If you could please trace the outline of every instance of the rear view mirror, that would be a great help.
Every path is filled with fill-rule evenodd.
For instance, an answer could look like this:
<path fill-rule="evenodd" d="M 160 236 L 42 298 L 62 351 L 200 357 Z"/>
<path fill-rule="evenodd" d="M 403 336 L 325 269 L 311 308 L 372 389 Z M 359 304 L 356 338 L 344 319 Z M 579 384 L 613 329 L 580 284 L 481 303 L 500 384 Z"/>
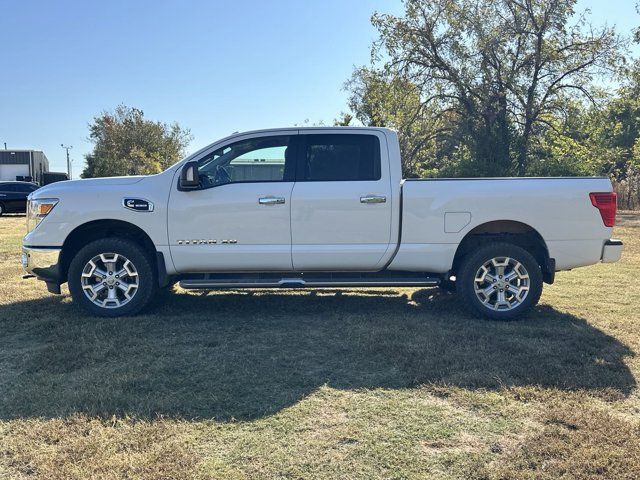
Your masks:
<path fill-rule="evenodd" d="M 197 161 L 193 161 L 185 164 L 181 170 L 180 181 L 180 187 L 183 189 L 197 189 L 199 186 L 198 163 Z"/>

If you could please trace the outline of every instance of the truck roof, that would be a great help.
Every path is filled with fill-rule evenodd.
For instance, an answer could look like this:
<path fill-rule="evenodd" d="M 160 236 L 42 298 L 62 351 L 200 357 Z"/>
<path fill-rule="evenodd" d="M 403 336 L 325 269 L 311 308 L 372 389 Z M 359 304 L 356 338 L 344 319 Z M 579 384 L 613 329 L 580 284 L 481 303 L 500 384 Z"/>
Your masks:
<path fill-rule="evenodd" d="M 365 130 L 384 131 L 392 131 L 394 130 L 384 127 L 349 126 L 307 126 L 303 127 L 297 126 L 293 126 L 289 127 L 283 127 L 259 129 L 246 131 L 237 131 L 228 136 L 229 137 L 239 135 L 279 131 L 302 130 L 306 131 L 321 130 L 350 130 L 361 131 Z"/>
<path fill-rule="evenodd" d="M 237 131 L 225 137 L 219 139 L 192 153 L 183 159 L 177 162 L 169 168 L 172 168 L 183 163 L 183 160 L 188 160 L 194 158 L 213 147 L 214 145 L 231 140 L 236 137 L 265 133 L 298 130 L 296 131 L 333 130 L 361 132 L 366 131 L 375 131 L 389 133 L 395 133 L 395 131 L 391 129 L 383 127 L 370 127 L 348 126 L 324 126 L 302 127 L 293 126 L 289 127 L 283 127 L 251 130 L 247 131 Z"/>

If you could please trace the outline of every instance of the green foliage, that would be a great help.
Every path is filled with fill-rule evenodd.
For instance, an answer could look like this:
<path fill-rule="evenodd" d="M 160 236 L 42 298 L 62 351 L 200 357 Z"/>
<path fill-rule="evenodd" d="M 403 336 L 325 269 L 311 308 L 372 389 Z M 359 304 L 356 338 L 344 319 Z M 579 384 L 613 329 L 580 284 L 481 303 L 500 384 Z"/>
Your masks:
<path fill-rule="evenodd" d="M 90 133 L 89 138 L 94 144 L 94 150 L 86 156 L 86 166 L 82 174 L 82 178 L 130 175 L 143 175 L 159 173 L 183 157 L 185 149 L 191 139 L 190 130 L 181 128 L 176 122 L 170 125 L 145 119 L 143 111 L 135 108 L 120 105 L 112 112 L 104 112 L 99 116 L 94 118 L 93 123 L 89 125 Z"/>
<path fill-rule="evenodd" d="M 621 59 L 619 53 L 622 42 L 612 28 L 597 29 L 588 24 L 584 15 L 575 17 L 574 0 L 406 0 L 404 16 L 375 14 L 372 20 L 381 35 L 374 45 L 374 67 L 357 69 L 348 85 L 351 95 L 349 105 L 355 117 L 366 125 L 386 125 L 397 129 L 401 137 L 412 135 L 420 138 L 402 139 L 402 143 L 418 146 L 404 168 L 412 173 L 463 176 L 529 175 L 544 171 L 584 171 L 583 166 L 576 166 L 575 150 L 563 130 L 571 108 L 585 100 L 595 101 L 594 81 L 611 72 Z M 558 158 L 550 158 L 550 150 L 562 155 Z"/>
<path fill-rule="evenodd" d="M 342 112 L 338 118 L 334 120 L 334 126 L 349 126 L 351 123 L 353 119 L 353 115 L 349 113 Z"/>
<path fill-rule="evenodd" d="M 365 68 L 356 70 L 347 85 L 351 92 L 349 107 L 354 113 L 357 120 L 366 125 L 392 128 L 398 131 L 403 165 L 403 171 L 405 175 L 421 174 L 427 176 L 438 168 L 433 163 L 436 146 L 435 142 L 438 132 L 443 128 L 434 113 L 429 111 L 429 106 L 422 104 L 418 87 L 403 76 L 391 75 Z"/>

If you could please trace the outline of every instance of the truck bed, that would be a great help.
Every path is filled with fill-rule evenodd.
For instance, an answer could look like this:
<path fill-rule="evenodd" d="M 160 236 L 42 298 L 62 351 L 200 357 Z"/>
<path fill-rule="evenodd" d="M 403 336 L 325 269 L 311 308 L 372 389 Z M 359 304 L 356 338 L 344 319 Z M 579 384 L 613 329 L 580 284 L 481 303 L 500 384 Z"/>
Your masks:
<path fill-rule="evenodd" d="M 467 234 L 484 230 L 484 226 L 490 229 L 506 228 L 507 222 L 513 229 L 519 224 L 530 227 L 545 241 L 550 257 L 557 259 L 556 270 L 564 270 L 600 262 L 604 242 L 611 238 L 612 228 L 604 226 L 598 209 L 593 206 L 588 195 L 592 192 L 609 192 L 613 189 L 607 177 L 564 177 L 542 178 L 526 177 L 517 178 L 409 179 L 402 182 L 402 216 L 399 250 L 388 268 L 402 270 L 413 268 L 434 272 L 445 272 L 450 268 L 458 246 Z"/>

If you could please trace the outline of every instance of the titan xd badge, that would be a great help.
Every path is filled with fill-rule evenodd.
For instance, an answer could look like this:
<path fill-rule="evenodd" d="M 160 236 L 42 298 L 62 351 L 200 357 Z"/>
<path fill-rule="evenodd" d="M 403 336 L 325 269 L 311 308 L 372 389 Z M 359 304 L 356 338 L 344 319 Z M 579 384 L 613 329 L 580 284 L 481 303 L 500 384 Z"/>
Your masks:
<path fill-rule="evenodd" d="M 151 202 L 144 199 L 136 198 L 124 198 L 123 201 L 123 206 L 128 209 L 136 211 L 145 212 L 152 212 L 154 208 L 154 204 Z"/>

